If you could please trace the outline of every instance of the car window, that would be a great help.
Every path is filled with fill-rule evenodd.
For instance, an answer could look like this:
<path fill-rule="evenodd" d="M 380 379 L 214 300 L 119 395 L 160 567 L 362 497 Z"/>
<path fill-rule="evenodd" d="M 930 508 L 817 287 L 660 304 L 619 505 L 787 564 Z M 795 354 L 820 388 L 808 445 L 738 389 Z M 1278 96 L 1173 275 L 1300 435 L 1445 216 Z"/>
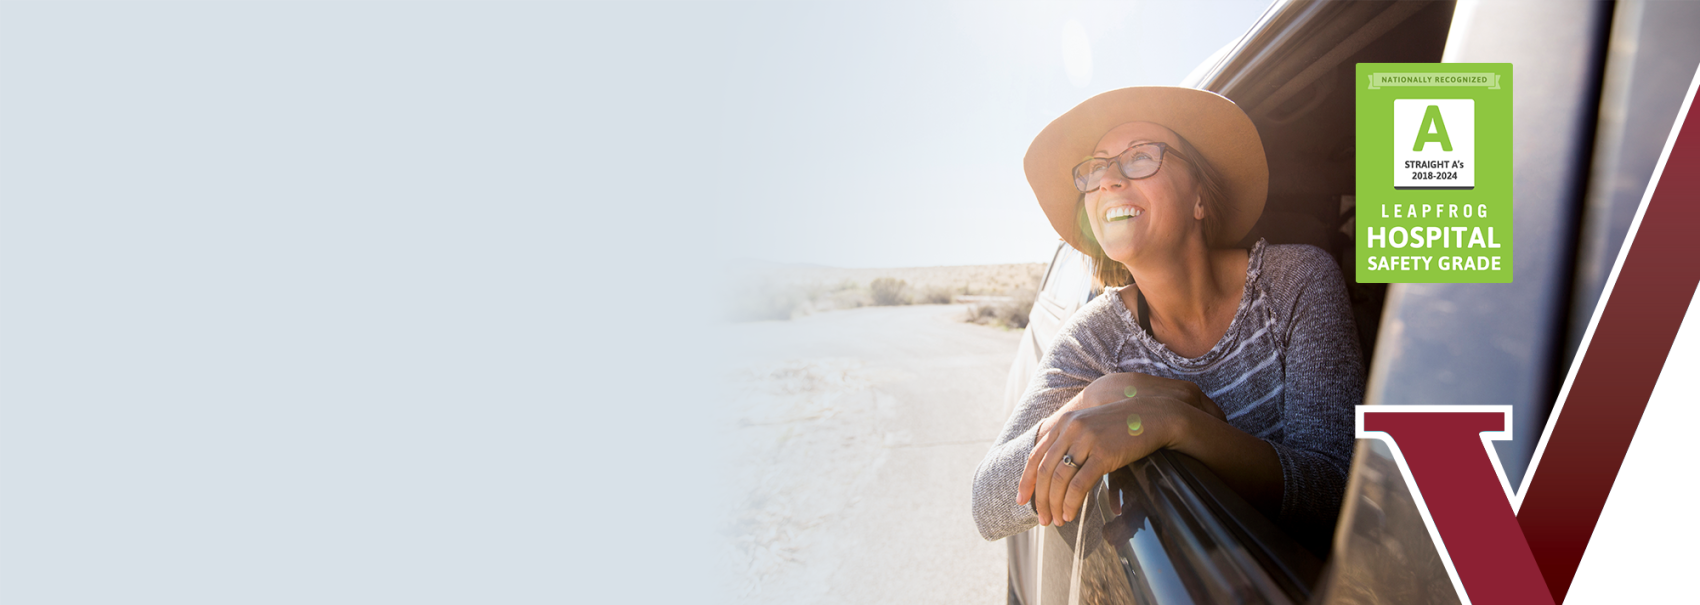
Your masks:
<path fill-rule="evenodd" d="M 1042 292 L 1044 296 L 1065 307 L 1073 307 L 1083 304 L 1090 298 L 1092 287 L 1091 261 L 1083 254 L 1065 245 L 1057 254 Z"/>

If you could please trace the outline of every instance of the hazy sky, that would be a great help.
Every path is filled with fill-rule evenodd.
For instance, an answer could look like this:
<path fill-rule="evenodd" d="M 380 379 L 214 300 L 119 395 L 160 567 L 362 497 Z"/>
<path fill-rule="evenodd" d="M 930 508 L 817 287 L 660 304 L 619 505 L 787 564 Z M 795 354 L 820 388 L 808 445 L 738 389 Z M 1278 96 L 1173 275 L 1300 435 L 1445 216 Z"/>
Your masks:
<path fill-rule="evenodd" d="M 1031 139 L 1046 123 L 1093 94 L 1130 85 L 1175 85 L 1213 53 L 1246 31 L 1269 4 L 1264 0 L 1226 2 L 921 3 L 738 5 L 721 15 L 741 34 L 718 52 L 728 52 L 721 74 L 726 189 L 735 238 L 722 248 L 731 256 L 861 267 L 1046 261 L 1057 240 L 1025 183 L 1020 162 Z"/>

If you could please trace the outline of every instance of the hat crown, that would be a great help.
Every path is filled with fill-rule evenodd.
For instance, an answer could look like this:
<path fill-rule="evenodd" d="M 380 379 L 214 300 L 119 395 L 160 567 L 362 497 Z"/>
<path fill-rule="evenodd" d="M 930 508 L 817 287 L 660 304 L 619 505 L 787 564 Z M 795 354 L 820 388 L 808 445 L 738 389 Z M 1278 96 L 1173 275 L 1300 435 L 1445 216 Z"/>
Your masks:
<path fill-rule="evenodd" d="M 1226 191 L 1225 204 L 1231 209 L 1213 246 L 1229 246 L 1245 237 L 1261 215 L 1268 193 L 1268 166 L 1259 134 L 1249 117 L 1231 100 L 1212 92 L 1192 88 L 1161 86 L 1139 86 L 1109 91 L 1087 99 L 1046 126 L 1033 140 L 1024 159 L 1025 174 L 1043 210 L 1059 235 L 1077 250 L 1090 253 L 1076 213 L 1080 194 L 1073 182 L 1072 169 L 1082 158 L 1092 156 L 1098 141 L 1111 129 L 1130 122 L 1148 122 L 1160 124 L 1186 139 L 1199 154 L 1222 175 Z"/>

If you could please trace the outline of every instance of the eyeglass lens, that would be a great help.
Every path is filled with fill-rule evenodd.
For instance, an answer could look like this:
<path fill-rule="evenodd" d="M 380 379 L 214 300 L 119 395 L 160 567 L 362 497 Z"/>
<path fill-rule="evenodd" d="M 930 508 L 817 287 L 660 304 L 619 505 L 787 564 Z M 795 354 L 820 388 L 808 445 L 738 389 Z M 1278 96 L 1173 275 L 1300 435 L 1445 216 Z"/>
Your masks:
<path fill-rule="evenodd" d="M 1141 179 L 1149 177 L 1159 170 L 1163 154 L 1163 147 L 1155 143 L 1143 143 L 1131 147 L 1114 158 L 1093 158 L 1077 166 L 1074 171 L 1074 179 L 1078 189 L 1084 193 L 1098 189 L 1104 172 L 1113 163 L 1119 164 L 1123 176 L 1128 179 Z"/>

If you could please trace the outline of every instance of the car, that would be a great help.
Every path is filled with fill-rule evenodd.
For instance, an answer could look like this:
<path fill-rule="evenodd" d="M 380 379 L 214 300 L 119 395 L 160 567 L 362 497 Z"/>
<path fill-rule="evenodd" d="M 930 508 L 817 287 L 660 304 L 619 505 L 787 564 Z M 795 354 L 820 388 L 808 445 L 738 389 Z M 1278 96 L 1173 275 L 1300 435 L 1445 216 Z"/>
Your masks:
<path fill-rule="evenodd" d="M 1700 58 L 1700 3 L 1566 1 L 1535 4 L 1289 1 L 1272 4 L 1248 32 L 1201 65 L 1182 85 L 1218 92 L 1246 109 L 1264 141 L 1271 174 L 1267 209 L 1244 242 L 1312 244 L 1335 257 L 1346 280 L 1370 377 L 1364 404 L 1511 404 L 1516 439 L 1495 445 L 1511 483 L 1519 486 Z M 1061 527 L 1037 527 L 1007 539 L 1009 602 L 1027 605 L 1095 603 L 1453 603 L 1460 601 L 1391 452 L 1378 440 L 1358 441 L 1338 522 L 1331 536 L 1289 535 L 1245 502 L 1201 463 L 1177 452 L 1161 451 L 1105 477 L 1087 500 L 1085 514 Z M 1515 279 L 1510 284 L 1359 284 L 1354 277 L 1355 63 L 1448 62 L 1510 62 L 1515 70 L 1514 147 Z M 1103 290 L 1093 282 L 1092 259 L 1060 243 L 1045 273 L 1006 384 L 1005 404 L 1013 410 L 1048 345 L 1067 318 Z"/>

